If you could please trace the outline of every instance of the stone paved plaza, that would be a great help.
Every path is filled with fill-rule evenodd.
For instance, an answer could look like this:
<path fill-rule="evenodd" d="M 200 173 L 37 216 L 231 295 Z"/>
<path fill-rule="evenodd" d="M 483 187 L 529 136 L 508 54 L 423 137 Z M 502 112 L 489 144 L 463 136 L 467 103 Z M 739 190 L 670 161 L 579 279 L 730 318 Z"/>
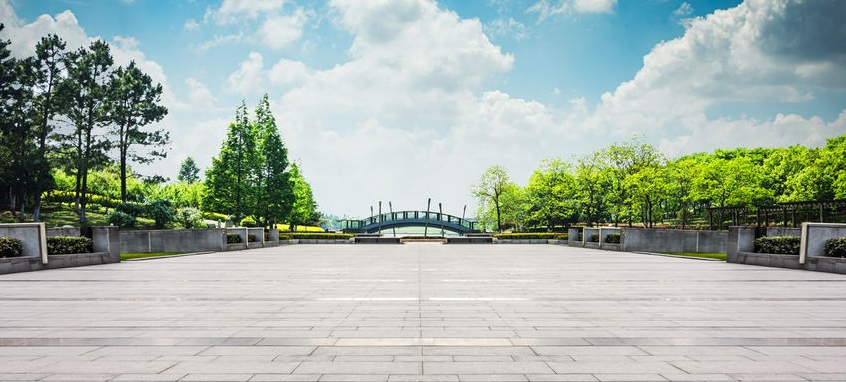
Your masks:
<path fill-rule="evenodd" d="M 87 381 L 625 381 L 846 380 L 846 276 L 656 256 L 545 245 L 446 245 L 421 243 L 401 245 L 298 245 L 0 276 L 0 380 Z"/>

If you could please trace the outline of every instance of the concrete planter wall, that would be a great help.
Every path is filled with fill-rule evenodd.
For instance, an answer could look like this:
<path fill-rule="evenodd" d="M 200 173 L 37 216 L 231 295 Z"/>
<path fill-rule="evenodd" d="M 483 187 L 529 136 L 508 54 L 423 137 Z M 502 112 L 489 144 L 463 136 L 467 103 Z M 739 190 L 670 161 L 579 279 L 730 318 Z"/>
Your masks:
<path fill-rule="evenodd" d="M 120 242 L 117 227 L 92 227 L 90 231 L 94 249 L 94 253 L 53 255 L 48 256 L 46 243 L 47 231 L 43 223 L 23 223 L 19 224 L 0 224 L 0 236 L 17 238 L 22 241 L 23 247 L 22 257 L 0 259 L 0 274 L 40 270 L 120 262 Z M 78 227 L 76 231 L 64 229 L 60 230 L 50 230 L 55 236 L 74 236 L 67 233 L 79 232 Z"/>
<path fill-rule="evenodd" d="M 661 252 L 711 252 L 722 253 L 726 252 L 726 244 L 728 233 L 723 231 L 708 231 L 690 230 L 626 228 L 622 228 L 621 241 L 622 250 L 626 251 Z"/>
<path fill-rule="evenodd" d="M 500 244 L 548 244 L 548 239 L 498 239 L 493 242 L 495 243 Z"/>
<path fill-rule="evenodd" d="M 727 242 L 727 262 L 754 265 L 807 270 L 834 273 L 846 274 L 846 259 L 825 257 L 823 249 L 826 241 L 831 238 L 846 236 L 846 224 L 816 223 L 803 223 L 801 233 L 800 256 L 788 255 L 754 253 L 755 228 L 747 227 L 730 227 Z M 768 236 L 795 236 L 795 230 L 778 228 L 773 230 L 767 229 Z"/>
<path fill-rule="evenodd" d="M 292 241 L 296 244 L 350 244 L 353 242 L 349 239 L 295 239 L 290 241 Z"/>
<path fill-rule="evenodd" d="M 196 229 L 192 230 L 154 230 L 120 231 L 120 245 L 122 253 L 147 252 L 194 252 L 217 251 L 226 250 L 225 229 Z"/>

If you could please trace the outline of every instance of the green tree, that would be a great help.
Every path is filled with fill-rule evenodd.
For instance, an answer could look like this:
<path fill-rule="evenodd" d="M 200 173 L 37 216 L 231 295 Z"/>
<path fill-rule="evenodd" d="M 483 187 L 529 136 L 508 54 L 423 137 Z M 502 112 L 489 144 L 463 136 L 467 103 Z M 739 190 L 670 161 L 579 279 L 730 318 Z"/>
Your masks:
<path fill-rule="evenodd" d="M 528 215 L 529 223 L 542 226 L 549 231 L 556 226 L 564 226 L 572 221 L 577 209 L 576 192 L 576 183 L 575 178 L 571 172 L 568 164 L 558 159 L 542 161 L 540 167 L 534 171 L 525 189 L 526 198 L 529 206 Z"/>
<path fill-rule="evenodd" d="M 200 170 L 196 164 L 195 160 L 189 156 L 182 161 L 180 168 L 177 178 L 180 182 L 184 182 L 193 183 L 199 181 L 199 174 Z"/>
<path fill-rule="evenodd" d="M 626 178 L 647 167 L 658 167 L 663 160 L 663 155 L 652 146 L 638 138 L 633 138 L 630 142 L 616 143 L 610 146 L 604 151 L 607 161 L 611 184 L 609 195 L 614 209 L 614 221 L 616 226 L 618 222 L 625 220 L 631 227 L 634 214 L 633 205 L 634 201 L 630 197 L 628 186 L 632 182 L 627 182 Z"/>
<path fill-rule="evenodd" d="M 652 166 L 641 168 L 639 171 L 626 177 L 623 185 L 629 189 L 631 201 L 634 211 L 638 212 L 645 227 L 652 228 L 655 222 L 656 216 L 660 214 L 660 202 L 666 197 L 668 186 L 667 172 L 664 167 Z"/>
<path fill-rule="evenodd" d="M 255 120 L 253 124 L 253 133 L 257 138 L 256 190 L 256 206 L 254 214 L 258 219 L 258 224 L 268 226 L 277 221 L 285 221 L 290 214 L 294 206 L 295 197 L 287 169 L 288 165 L 287 150 L 279 134 L 275 119 L 271 112 L 267 95 L 266 93 L 255 110 Z"/>
<path fill-rule="evenodd" d="M 762 175 L 759 167 L 754 164 L 750 158 L 743 156 L 738 156 L 730 160 L 716 158 L 707 163 L 695 181 L 698 197 L 710 201 L 711 206 L 723 208 L 729 206 L 749 206 L 772 198 L 773 192 L 760 186 Z M 718 213 L 719 219 L 718 228 L 722 228 L 723 213 L 721 209 Z"/>
<path fill-rule="evenodd" d="M 88 201 L 88 174 L 91 168 L 106 160 L 105 153 L 111 144 L 96 130 L 106 126 L 110 122 L 108 117 L 109 101 L 109 77 L 113 61 L 108 44 L 100 40 L 91 43 L 87 49 L 83 48 L 67 54 L 64 59 L 68 77 L 59 87 L 63 98 L 63 114 L 68 118 L 73 128 L 73 132 L 62 137 L 70 149 L 71 161 L 75 168 L 76 176 L 75 198 L 81 225 L 86 223 L 86 208 Z"/>
<path fill-rule="evenodd" d="M 702 170 L 701 163 L 692 158 L 682 158 L 668 164 L 666 168 L 666 175 L 668 202 L 675 207 L 674 211 L 678 216 L 681 221 L 682 230 L 684 229 L 688 221 L 688 215 L 695 198 L 694 182 L 697 176 Z"/>
<path fill-rule="evenodd" d="M 291 163 L 289 174 L 295 201 L 289 219 L 290 229 L 293 231 L 297 225 L 306 225 L 315 223 L 320 220 L 320 215 L 317 211 L 317 205 L 314 199 L 311 187 L 306 181 L 301 173 L 299 166 L 295 163 Z"/>
<path fill-rule="evenodd" d="M 249 214 L 254 210 L 254 170 L 257 161 L 256 142 L 247 114 L 245 103 L 242 101 L 236 112 L 236 121 L 230 124 L 226 139 L 217 158 L 212 158 L 212 166 L 206 171 L 206 192 L 203 198 L 204 208 L 209 211 L 224 213 L 230 215 L 234 221 L 239 221 Z"/>
<path fill-rule="evenodd" d="M 163 90 L 161 84 L 153 84 L 152 78 L 138 68 L 133 60 L 127 68 L 119 67 L 111 73 L 108 86 L 109 92 L 108 114 L 110 121 L 113 125 L 112 134 L 115 136 L 120 170 L 120 196 L 122 203 L 127 201 L 126 183 L 128 162 L 149 163 L 157 159 L 166 157 L 166 151 L 160 149 L 169 142 L 169 134 L 163 130 L 145 131 L 144 127 L 152 123 L 161 121 L 168 112 L 167 108 L 159 104 Z M 138 146 L 151 149 L 141 153 L 135 151 Z"/>
<path fill-rule="evenodd" d="M 47 138 L 53 130 L 52 122 L 58 108 L 55 101 L 57 91 L 63 78 L 64 65 L 63 65 L 66 43 L 54 33 L 41 39 L 36 45 L 36 52 L 33 64 L 34 84 L 37 90 L 35 102 L 38 111 L 37 115 L 38 133 L 38 153 L 33 164 L 37 177 L 35 185 L 33 217 L 34 221 L 40 221 L 41 199 L 43 191 L 48 188 L 50 181 L 50 165 L 47 158 Z"/>
<path fill-rule="evenodd" d="M 577 160 L 575 172 L 577 187 L 577 195 L 583 219 L 590 226 L 603 220 L 605 213 L 607 204 L 608 192 L 611 182 L 608 167 L 606 163 L 606 159 L 601 152 L 595 152 Z"/>
<path fill-rule="evenodd" d="M 511 183 L 507 172 L 501 165 L 494 165 L 486 170 L 477 183 L 472 186 L 471 190 L 471 194 L 479 200 L 480 212 L 485 213 L 489 210 L 489 205 L 493 210 L 496 217 L 496 228 L 498 232 L 502 232 L 502 215 L 503 203 L 502 196 L 507 186 Z"/>

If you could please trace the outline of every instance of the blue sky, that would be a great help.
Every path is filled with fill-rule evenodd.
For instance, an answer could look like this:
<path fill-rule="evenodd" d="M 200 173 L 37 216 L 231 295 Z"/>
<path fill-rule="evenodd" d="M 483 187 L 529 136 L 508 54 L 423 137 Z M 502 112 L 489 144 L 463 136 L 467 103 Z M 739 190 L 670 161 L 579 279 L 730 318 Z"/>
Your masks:
<path fill-rule="evenodd" d="M 26 55 L 40 36 L 56 32 L 76 48 L 99 36 L 111 44 L 118 65 L 134 60 L 166 88 L 164 102 L 172 112 L 160 126 L 169 130 L 174 141 L 168 158 L 151 166 L 136 166 L 140 173 L 175 177 L 179 162 L 189 155 L 206 167 L 217 152 L 235 108 L 242 98 L 252 107 L 267 92 L 291 156 L 300 161 L 323 212 L 363 216 L 375 202 L 392 200 L 397 209 L 417 209 L 430 197 L 445 204 L 447 211 L 458 211 L 465 204 L 475 207 L 468 188 L 488 166 L 500 163 L 510 170 L 513 180 L 522 185 L 544 157 L 572 158 L 640 134 L 671 157 L 718 148 L 824 144 L 826 138 L 846 133 L 846 32 L 839 26 L 846 12 L 837 0 L 802 2 L 783 0 L 714 1 L 647 0 L 641 1 L 594 0 L 334 0 L 330 1 L 234 0 L 210 1 L 0 0 L 0 21 L 8 26 L 2 37 L 12 40 L 16 55 Z"/>

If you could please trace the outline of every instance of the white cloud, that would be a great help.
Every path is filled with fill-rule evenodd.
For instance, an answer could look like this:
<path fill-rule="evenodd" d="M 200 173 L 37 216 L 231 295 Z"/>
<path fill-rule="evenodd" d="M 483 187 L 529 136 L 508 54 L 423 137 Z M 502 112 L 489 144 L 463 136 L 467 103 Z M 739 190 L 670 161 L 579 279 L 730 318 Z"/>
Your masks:
<path fill-rule="evenodd" d="M 665 142 L 672 142 L 678 152 L 720 147 L 733 147 L 739 144 L 755 145 L 768 143 L 790 144 L 800 142 L 824 143 L 823 132 L 836 132 L 829 126 L 814 118 L 804 119 L 798 116 L 777 116 L 765 122 L 746 118 L 709 120 L 707 116 L 710 109 L 725 104 L 772 102 L 807 102 L 813 100 L 815 91 L 824 90 L 846 91 L 846 56 L 842 48 L 846 42 L 846 32 L 834 21 L 846 17 L 846 12 L 837 1 L 790 1 L 749 0 L 736 7 L 692 20 L 682 37 L 656 45 L 644 59 L 644 64 L 632 80 L 622 83 L 612 92 L 605 93 L 590 122 L 594 127 L 610 129 L 615 136 L 629 136 L 635 133 L 644 133 L 648 136 L 665 137 Z M 810 24 L 798 20 L 816 20 Z"/>
<path fill-rule="evenodd" d="M 224 0 L 220 7 L 217 9 L 208 8 L 205 18 L 214 20 L 221 25 L 235 23 L 245 18 L 251 20 L 258 18 L 260 15 L 271 14 L 280 11 L 284 4 L 284 0 Z"/>
<path fill-rule="evenodd" d="M 194 19 L 188 19 L 184 24 L 183 28 L 187 31 L 194 31 L 199 30 L 200 26 L 199 22 L 198 24 Z"/>
<path fill-rule="evenodd" d="M 561 15 L 569 15 L 579 13 L 597 14 L 600 13 L 612 13 L 617 4 L 617 0 L 559 0 L 552 2 L 549 0 L 541 0 L 531 6 L 527 11 L 529 13 L 539 13 L 539 22 L 548 18 Z"/>
<path fill-rule="evenodd" d="M 686 17 L 692 14 L 693 12 L 693 8 L 689 3 L 685 2 L 683 2 L 673 13 L 674 16 L 679 17 Z"/>
<path fill-rule="evenodd" d="M 264 82 L 263 63 L 263 56 L 257 52 L 250 52 L 247 60 L 243 61 L 240 65 L 238 69 L 229 76 L 227 82 L 229 86 L 230 90 L 242 95 L 254 94 L 258 94 L 262 92 Z"/>
<path fill-rule="evenodd" d="M 270 83 L 276 86 L 283 87 L 297 86 L 307 81 L 311 77 L 312 71 L 304 63 L 297 61 L 293 61 L 285 59 L 280 59 L 269 71 L 269 77 Z"/>
<path fill-rule="evenodd" d="M 276 49 L 282 48 L 300 39 L 302 35 L 302 30 L 307 18 L 303 9 L 299 8 L 291 15 L 272 15 L 268 16 L 260 28 L 258 33 L 262 36 L 262 40 L 268 47 Z"/>
<path fill-rule="evenodd" d="M 204 42 L 196 47 L 196 51 L 202 52 L 210 49 L 220 45 L 229 44 L 239 43 L 245 40 L 246 38 L 242 31 L 237 34 L 216 35 L 210 40 Z"/>
<path fill-rule="evenodd" d="M 214 105 L 216 99 L 206 85 L 194 78 L 190 77 L 185 80 L 185 82 L 189 89 L 189 100 L 192 107 L 197 107 L 208 108 Z"/>
<path fill-rule="evenodd" d="M 523 24 L 517 21 L 512 16 L 506 20 L 505 18 L 498 18 L 485 25 L 485 30 L 489 36 L 494 38 L 499 37 L 509 37 L 518 41 L 528 37 L 528 28 Z"/>

